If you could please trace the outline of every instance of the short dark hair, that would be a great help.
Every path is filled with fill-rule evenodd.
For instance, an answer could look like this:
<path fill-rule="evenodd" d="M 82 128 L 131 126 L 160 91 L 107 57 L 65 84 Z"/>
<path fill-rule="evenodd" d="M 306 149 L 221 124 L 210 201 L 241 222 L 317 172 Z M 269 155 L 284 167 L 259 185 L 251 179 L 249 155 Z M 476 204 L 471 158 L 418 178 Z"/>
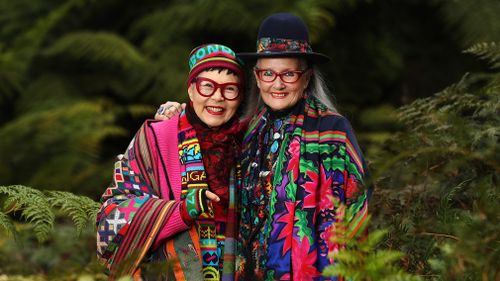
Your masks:
<path fill-rule="evenodd" d="M 212 67 L 210 68 L 205 69 L 202 71 L 218 71 L 218 73 L 220 73 L 225 70 L 226 70 L 228 74 L 232 74 L 233 75 L 238 76 L 235 72 L 230 69 L 222 67 Z M 240 78 L 242 78 L 241 76 Z"/>

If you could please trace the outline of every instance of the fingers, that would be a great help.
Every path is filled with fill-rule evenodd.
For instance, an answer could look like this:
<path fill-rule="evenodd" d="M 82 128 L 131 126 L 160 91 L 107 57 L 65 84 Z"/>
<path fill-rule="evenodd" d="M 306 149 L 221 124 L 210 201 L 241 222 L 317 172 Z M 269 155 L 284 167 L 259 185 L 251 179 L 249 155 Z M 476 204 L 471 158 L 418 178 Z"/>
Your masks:
<path fill-rule="evenodd" d="M 212 192 L 207 190 L 205 194 L 207 198 L 208 199 L 212 201 L 218 202 L 219 200 L 220 202 L 220 199 L 216 194 Z"/>
<path fill-rule="evenodd" d="M 181 104 L 177 102 L 168 101 L 160 106 L 156 113 L 154 118 L 157 120 L 168 120 L 174 116 L 181 113 L 184 108 L 185 110 L 186 104 Z"/>
<path fill-rule="evenodd" d="M 171 113 L 173 114 L 177 114 L 182 112 L 183 108 L 181 104 L 177 102 L 171 101 L 169 101 L 164 104 L 164 105 L 166 109 L 164 115 L 167 115 Z"/>
<path fill-rule="evenodd" d="M 170 117 L 163 115 L 159 115 L 161 114 L 156 113 L 154 117 L 155 120 L 169 120 L 170 118 Z"/>

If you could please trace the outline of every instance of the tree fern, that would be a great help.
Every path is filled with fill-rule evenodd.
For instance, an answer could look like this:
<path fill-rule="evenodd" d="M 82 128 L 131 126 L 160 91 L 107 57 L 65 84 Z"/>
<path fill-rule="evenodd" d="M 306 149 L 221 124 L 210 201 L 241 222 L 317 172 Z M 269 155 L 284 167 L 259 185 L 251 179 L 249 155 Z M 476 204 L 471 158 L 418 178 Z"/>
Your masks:
<path fill-rule="evenodd" d="M 95 78 L 95 81 L 106 81 L 106 84 L 98 83 L 92 87 L 88 87 L 87 91 L 98 86 L 104 89 L 111 87 L 114 93 L 128 100 L 133 100 L 140 91 L 149 83 L 152 78 L 151 73 L 148 68 L 149 62 L 133 45 L 124 38 L 116 34 L 105 32 L 73 32 L 60 38 L 48 47 L 44 49 L 39 58 L 39 63 L 47 65 L 53 71 L 63 74 L 72 74 L 71 78 L 86 77 L 91 73 L 91 77 Z M 99 80 L 99 75 L 110 78 Z M 74 69 L 74 64 L 79 66 L 77 70 Z"/>
<path fill-rule="evenodd" d="M 30 112 L 0 128 L 0 165 L 4 165 L 6 175 L 0 179 L 1 183 L 22 182 L 42 187 L 49 186 L 68 186 L 75 189 L 84 182 L 88 185 L 94 183 L 99 190 L 104 184 L 103 180 L 109 178 L 109 173 L 107 169 L 96 170 L 97 174 L 87 174 L 93 163 L 99 165 L 105 163 L 111 165 L 108 161 L 102 161 L 99 157 L 104 139 L 111 137 L 123 136 L 125 132 L 123 128 L 114 125 L 117 108 L 113 107 L 109 102 L 103 100 L 92 102 L 79 102 L 63 107 Z M 38 166 L 36 170 L 32 169 L 36 159 L 43 159 L 43 164 Z M 99 179 L 100 183 L 96 183 L 95 179 Z M 11 154 L 15 150 L 15 157 Z"/>
<path fill-rule="evenodd" d="M 44 241 L 50 237 L 56 215 L 56 210 L 59 210 L 58 214 L 71 218 L 75 225 L 78 233 L 81 233 L 87 224 L 95 221 L 95 216 L 99 208 L 100 204 L 84 196 L 78 196 L 68 192 L 56 191 L 42 191 L 25 186 L 17 185 L 0 186 L 0 194 L 4 194 L 3 208 L 6 213 L 0 213 L 0 226 L 4 228 L 9 234 L 16 235 L 16 231 L 12 222 L 6 214 L 19 212 L 23 220 L 32 225 L 36 236 L 39 241 Z"/>
<path fill-rule="evenodd" d="M 65 2 L 65 3 L 49 12 L 47 15 L 42 16 L 37 19 L 36 23 L 27 30 L 16 37 L 12 46 L 12 52 L 21 63 L 17 65 L 24 66 L 25 70 L 29 65 L 33 57 L 40 48 L 46 38 L 47 35 L 54 26 L 73 8 L 81 4 L 86 0 L 71 0 Z"/>

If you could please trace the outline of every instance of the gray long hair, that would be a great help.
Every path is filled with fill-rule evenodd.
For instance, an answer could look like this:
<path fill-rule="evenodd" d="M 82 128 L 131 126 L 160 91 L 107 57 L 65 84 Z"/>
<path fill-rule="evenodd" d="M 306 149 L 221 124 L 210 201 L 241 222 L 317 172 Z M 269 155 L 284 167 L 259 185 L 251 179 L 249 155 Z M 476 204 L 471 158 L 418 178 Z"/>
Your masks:
<path fill-rule="evenodd" d="M 311 67 L 313 71 L 308 86 L 305 90 L 305 95 L 310 95 L 315 97 L 324 105 L 330 110 L 334 112 L 338 112 L 337 111 L 332 100 L 332 95 L 328 89 L 321 72 L 317 66 L 314 65 Z M 264 103 L 260 95 L 260 91 L 257 85 L 255 76 L 252 71 L 250 75 L 248 80 L 250 84 L 250 88 L 248 92 L 247 91 L 246 107 L 244 116 L 247 118 L 253 116 L 260 107 L 264 105 Z"/>

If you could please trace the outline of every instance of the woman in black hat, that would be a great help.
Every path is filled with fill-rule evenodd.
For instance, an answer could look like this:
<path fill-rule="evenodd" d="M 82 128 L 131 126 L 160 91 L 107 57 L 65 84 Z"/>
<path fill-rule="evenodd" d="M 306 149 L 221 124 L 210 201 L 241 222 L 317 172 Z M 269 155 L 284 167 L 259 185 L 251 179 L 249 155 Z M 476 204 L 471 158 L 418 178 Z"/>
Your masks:
<path fill-rule="evenodd" d="M 366 169 L 362 154 L 350 124 L 347 119 L 337 113 L 331 102 L 317 65 L 330 59 L 326 56 L 312 51 L 306 25 L 299 17 L 286 13 L 277 13 L 266 18 L 260 26 L 257 43 L 257 52 L 237 54 L 244 61 L 255 62 L 253 88 L 248 95 L 250 99 L 248 116 L 252 116 L 243 142 L 241 162 L 243 180 L 240 195 L 240 226 L 237 268 L 237 277 L 241 280 L 331 280 L 330 276 L 322 278 L 321 273 L 326 266 L 334 262 L 327 253 L 337 251 L 342 247 L 329 239 L 334 235 L 335 221 L 346 219 L 352 223 L 346 235 L 351 238 L 367 214 L 367 196 L 361 187 Z"/>
<path fill-rule="evenodd" d="M 367 215 L 367 194 L 362 187 L 366 166 L 349 121 L 335 110 L 317 65 L 331 60 L 325 55 L 313 52 L 310 45 L 307 27 L 299 17 L 286 13 L 277 13 L 266 18 L 260 26 L 257 43 L 257 52 L 236 54 L 240 58 L 253 66 L 254 80 L 249 94 L 247 115 L 250 120 L 243 142 L 241 159 L 242 181 L 239 196 L 240 223 L 235 276 L 237 280 L 338 280 L 342 277 L 324 277 L 320 274 L 327 266 L 335 262 L 328 254 L 339 250 L 344 246 L 330 240 L 336 233 L 336 222 L 344 220 L 350 222 L 350 228 L 344 231 L 347 238 L 352 238 Z M 157 120 L 167 118 L 176 109 L 175 105 L 167 116 L 156 115 Z"/>

